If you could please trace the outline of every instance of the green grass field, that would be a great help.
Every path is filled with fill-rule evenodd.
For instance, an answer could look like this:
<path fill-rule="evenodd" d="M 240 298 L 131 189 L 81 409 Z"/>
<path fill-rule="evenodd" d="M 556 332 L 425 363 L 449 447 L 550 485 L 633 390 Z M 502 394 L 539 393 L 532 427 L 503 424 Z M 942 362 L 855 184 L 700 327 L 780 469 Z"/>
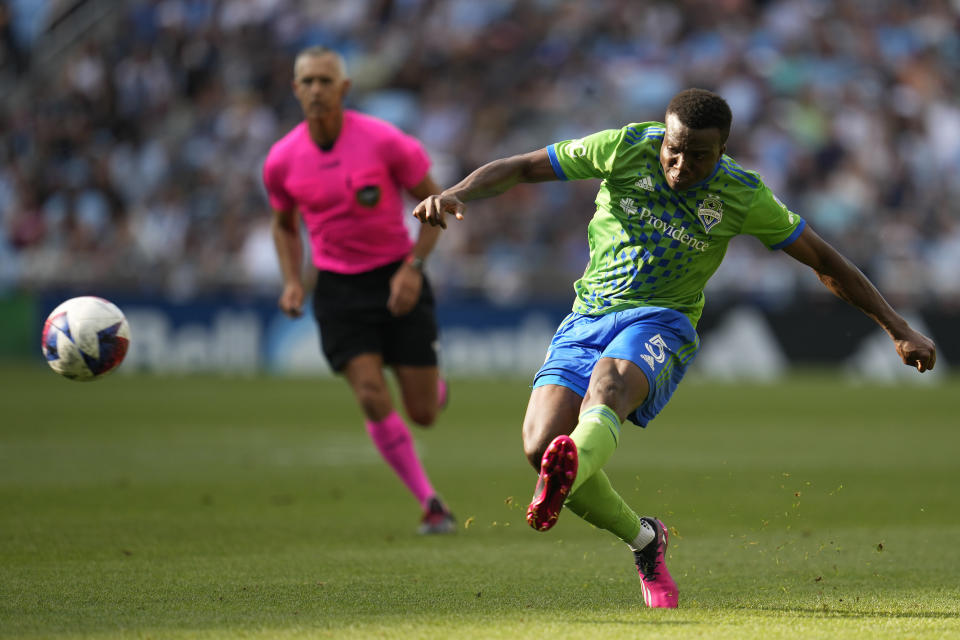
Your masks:
<path fill-rule="evenodd" d="M 454 380 L 452 405 L 434 429 L 416 434 L 431 474 L 462 525 L 457 535 L 430 539 L 415 535 L 419 509 L 375 453 L 342 380 L 113 377 L 92 384 L 72 383 L 38 367 L 0 371 L 0 638 L 640 638 L 960 638 L 960 403 L 957 380 L 915 388 L 850 386 L 835 378 L 806 375 L 775 386 L 719 385 L 690 379 L 650 429 L 628 428 L 607 470 L 616 487 L 643 514 L 660 516 L 674 532 L 668 565 L 681 588 L 680 610 L 646 610 L 630 555 L 622 543 L 566 513 L 550 533 L 536 533 L 522 517 L 536 478 L 521 454 L 519 428 L 528 393 L 527 383 Z"/>

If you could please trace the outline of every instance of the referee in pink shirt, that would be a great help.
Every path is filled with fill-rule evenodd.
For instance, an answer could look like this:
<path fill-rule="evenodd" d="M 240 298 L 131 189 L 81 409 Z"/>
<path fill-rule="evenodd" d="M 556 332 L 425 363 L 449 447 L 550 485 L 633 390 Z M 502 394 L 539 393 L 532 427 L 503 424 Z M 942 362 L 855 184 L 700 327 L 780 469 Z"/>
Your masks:
<path fill-rule="evenodd" d="M 293 88 L 306 119 L 272 146 L 264 164 L 263 177 L 273 214 L 272 232 L 284 282 L 278 306 L 290 317 L 301 316 L 305 293 L 301 277 L 303 258 L 298 212 L 307 230 L 318 275 L 313 300 L 323 351 L 333 370 L 344 375 L 365 415 L 367 430 L 379 451 L 424 509 L 420 534 L 453 533 L 455 520 L 432 486 L 416 452 L 409 428 L 395 409 L 383 370 L 385 364 L 394 369 L 408 418 L 420 425 L 429 426 L 446 400 L 446 385 L 438 375 L 433 294 L 423 271 L 424 262 L 437 241 L 441 229 L 424 225 L 414 244 L 404 224 L 402 190 L 419 200 L 442 191 L 429 174 L 430 159 L 420 143 L 386 122 L 342 107 L 350 84 L 341 55 L 325 47 L 309 47 L 295 58 Z"/>

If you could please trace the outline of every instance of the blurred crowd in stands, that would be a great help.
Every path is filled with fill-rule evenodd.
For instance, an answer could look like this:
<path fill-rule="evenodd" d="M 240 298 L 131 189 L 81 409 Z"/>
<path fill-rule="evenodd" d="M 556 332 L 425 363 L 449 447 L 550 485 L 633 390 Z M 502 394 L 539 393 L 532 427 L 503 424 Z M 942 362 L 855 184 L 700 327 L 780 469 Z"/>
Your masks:
<path fill-rule="evenodd" d="M 856 263 L 899 305 L 960 305 L 960 0 L 689 0 L 650 2 L 627 0 L 146 0 L 113 1 L 0 0 L 0 290 L 69 286 L 92 291 L 123 288 L 185 298 L 222 290 L 279 293 L 279 280 L 259 168 L 270 145 L 301 119 L 291 92 L 292 57 L 303 45 L 326 44 L 344 53 L 353 82 L 349 105 L 389 120 L 423 140 L 434 161 L 434 176 L 446 187 L 490 159 L 632 122 L 660 119 L 672 93 L 689 86 L 707 87 L 727 97 L 735 117 L 727 152 L 759 172 L 784 202 Z M 597 186 L 595 182 L 524 186 L 497 200 L 472 203 L 465 223 L 452 223 L 427 267 L 441 296 L 485 296 L 499 302 L 572 297 L 571 284 L 586 262 L 585 232 Z M 747 237 L 734 242 L 707 295 L 781 304 L 822 289 L 811 273 Z"/>

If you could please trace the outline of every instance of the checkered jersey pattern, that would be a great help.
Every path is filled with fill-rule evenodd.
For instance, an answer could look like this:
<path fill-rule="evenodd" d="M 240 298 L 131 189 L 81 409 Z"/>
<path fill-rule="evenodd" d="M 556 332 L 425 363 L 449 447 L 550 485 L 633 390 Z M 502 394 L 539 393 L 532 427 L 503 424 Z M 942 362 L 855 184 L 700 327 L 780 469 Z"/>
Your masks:
<path fill-rule="evenodd" d="M 704 304 L 703 288 L 721 263 L 730 239 L 739 234 L 752 234 L 773 250 L 793 242 L 803 229 L 804 221 L 785 207 L 764 184 L 758 173 L 743 169 L 734 159 L 724 155 L 709 177 L 684 192 L 675 192 L 668 186 L 659 163 L 659 153 L 665 131 L 663 123 L 646 122 L 595 133 L 580 139 L 559 142 L 546 147 L 555 172 L 562 180 L 601 179 L 596 210 L 588 228 L 590 259 L 582 277 L 574 285 L 576 296 L 572 311 L 590 316 L 641 306 L 656 306 L 680 310 L 696 326 Z"/>

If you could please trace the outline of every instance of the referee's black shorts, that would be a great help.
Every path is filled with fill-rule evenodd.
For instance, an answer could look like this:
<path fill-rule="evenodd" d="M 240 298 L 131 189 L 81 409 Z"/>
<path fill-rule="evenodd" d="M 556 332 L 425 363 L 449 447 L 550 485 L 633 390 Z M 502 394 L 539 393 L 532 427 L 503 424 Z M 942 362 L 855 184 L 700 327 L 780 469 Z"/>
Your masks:
<path fill-rule="evenodd" d="M 381 354 L 385 363 L 390 365 L 433 366 L 437 364 L 437 332 L 434 297 L 428 281 L 424 274 L 420 298 L 413 309 L 404 316 L 393 316 L 387 309 L 390 278 L 403 263 L 398 261 L 370 271 L 357 274 L 341 274 L 322 270 L 318 272 L 313 302 L 323 352 L 333 371 L 341 372 L 351 358 L 369 352 Z"/>

